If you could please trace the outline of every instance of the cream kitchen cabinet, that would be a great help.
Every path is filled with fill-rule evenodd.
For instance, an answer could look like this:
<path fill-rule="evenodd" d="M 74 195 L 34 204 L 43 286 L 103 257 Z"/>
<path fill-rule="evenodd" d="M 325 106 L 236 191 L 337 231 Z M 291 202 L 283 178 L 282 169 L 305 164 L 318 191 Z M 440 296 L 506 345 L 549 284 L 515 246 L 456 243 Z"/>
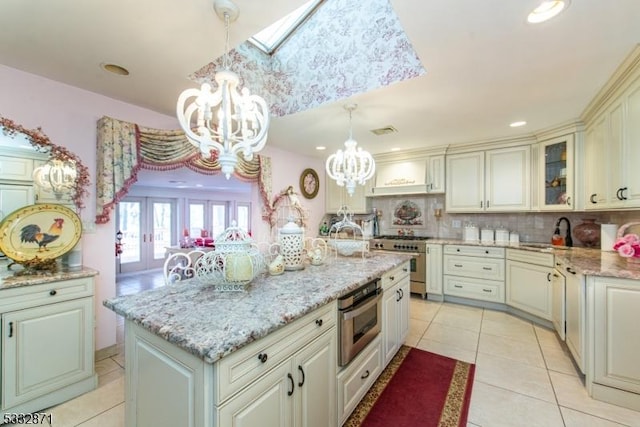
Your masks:
<path fill-rule="evenodd" d="M 2 219 L 17 209 L 34 204 L 34 189 L 32 185 L 0 184 L 0 220 Z"/>
<path fill-rule="evenodd" d="M 566 280 L 564 275 L 557 268 L 552 273 L 552 324 L 558 335 L 561 340 L 565 342 L 566 336 L 566 317 L 565 302 Z M 562 265 L 559 262 L 558 265 Z"/>
<path fill-rule="evenodd" d="M 432 194 L 441 193 L 445 193 L 445 155 L 434 155 L 427 158 L 427 178 L 426 182 L 427 186 L 427 192 Z"/>
<path fill-rule="evenodd" d="M 356 185 L 354 194 L 351 197 L 347 192 L 346 187 L 337 185 L 336 181 L 335 181 L 326 176 L 325 183 L 326 190 L 325 193 L 325 211 L 328 213 L 335 213 L 346 206 L 351 213 L 358 214 L 368 213 L 366 196 L 371 187 L 371 180 L 367 181 L 365 186 L 360 185 Z"/>
<path fill-rule="evenodd" d="M 586 336 L 586 292 L 585 277 L 573 268 L 565 265 L 565 310 L 566 332 L 566 343 L 577 365 L 584 374 L 585 372 Z"/>
<path fill-rule="evenodd" d="M 640 178 L 637 173 L 637 161 L 640 157 L 640 145 L 638 141 L 640 137 L 640 77 L 636 71 L 636 78 L 615 96 L 587 121 L 585 141 L 585 161 L 587 167 L 585 171 L 585 209 L 611 209 L 640 207 Z"/>
<path fill-rule="evenodd" d="M 427 282 L 427 299 L 442 300 L 443 288 L 443 272 L 442 268 L 443 262 L 443 247 L 439 244 L 427 244 L 427 262 L 426 278 Z"/>
<path fill-rule="evenodd" d="M 34 168 L 34 160 L 29 158 L 0 155 L 0 180 L 5 181 L 23 181 L 32 182 L 33 180 L 32 176 Z"/>
<path fill-rule="evenodd" d="M 272 371 L 253 383 L 241 393 L 220 407 L 217 426 L 226 426 L 251 427 L 256 425 L 323 427 L 332 425 L 336 419 L 334 394 L 336 377 L 330 373 L 335 372 L 336 338 L 335 330 L 329 330 L 292 356 L 289 361 L 278 366 Z"/>
<path fill-rule="evenodd" d="M 506 253 L 506 304 L 546 320 L 552 320 L 552 305 L 553 301 L 552 282 L 552 273 L 554 262 L 554 256 L 549 253 L 543 253 L 507 248 Z"/>
<path fill-rule="evenodd" d="M 551 210 L 556 211 L 569 210 L 573 210 L 575 205 L 574 188 L 574 135 L 571 134 L 544 141 L 539 144 L 539 161 L 538 180 L 539 196 L 538 205 L 540 210 Z"/>
<path fill-rule="evenodd" d="M 217 426 L 243 426 L 266 425 L 291 426 L 324 426 L 336 424 L 337 328 L 337 310 L 335 302 L 318 309 L 288 325 L 236 351 L 212 364 L 181 349 L 130 321 L 126 321 L 126 365 L 128 370 L 126 390 L 127 403 L 126 416 L 127 425 L 172 426 L 176 425 Z"/>
<path fill-rule="evenodd" d="M 2 362 L 1 413 L 26 413 L 40 411 L 70 399 L 94 389 L 98 383 L 94 370 L 94 289 L 93 278 L 88 277 L 0 290 L 0 306 L 2 322 Z"/>
<path fill-rule="evenodd" d="M 383 275 L 382 280 L 383 293 L 382 304 L 382 346 L 383 368 L 387 365 L 407 338 L 409 327 L 409 305 L 410 293 L 409 264 L 404 264 Z"/>
<path fill-rule="evenodd" d="M 531 149 L 529 145 L 448 155 L 446 159 L 446 211 L 451 212 L 515 211 L 529 210 L 531 205 L 530 200 L 530 155 Z"/>
<path fill-rule="evenodd" d="M 593 359 L 587 364 L 586 381 L 589 392 L 595 398 L 640 411 L 640 365 L 637 358 L 640 353 L 640 336 L 637 331 L 638 323 L 638 307 L 640 307 L 640 282 L 636 280 L 589 276 L 587 280 L 588 296 L 588 312 L 594 321 L 589 323 L 589 356 Z"/>
<path fill-rule="evenodd" d="M 504 266 L 505 248 L 458 245 L 445 245 L 443 260 L 443 291 L 445 295 L 505 304 L 505 273 Z"/>
<path fill-rule="evenodd" d="M 363 397 L 373 384 L 382 371 L 383 367 L 380 334 L 370 343 L 342 370 L 337 374 L 337 395 L 338 425 L 341 426 L 353 411 Z"/>

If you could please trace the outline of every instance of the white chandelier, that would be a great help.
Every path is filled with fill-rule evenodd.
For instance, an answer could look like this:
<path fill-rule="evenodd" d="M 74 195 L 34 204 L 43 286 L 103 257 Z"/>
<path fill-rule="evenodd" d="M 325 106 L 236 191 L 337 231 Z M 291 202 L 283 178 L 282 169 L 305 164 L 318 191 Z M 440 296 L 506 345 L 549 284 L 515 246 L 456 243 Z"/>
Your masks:
<path fill-rule="evenodd" d="M 43 165 L 35 169 L 32 176 L 36 185 L 47 191 L 54 193 L 57 199 L 60 199 L 65 192 L 70 192 L 74 189 L 77 175 L 77 170 L 74 161 L 64 161 L 57 159 L 52 159 Z"/>
<path fill-rule="evenodd" d="M 356 147 L 357 143 L 352 136 L 352 113 L 356 108 L 357 104 L 348 104 L 343 107 L 349 112 L 349 121 L 350 125 L 349 138 L 344 144 L 345 150 L 340 149 L 328 158 L 326 164 L 326 170 L 330 178 L 336 181 L 338 186 L 346 186 L 347 192 L 351 197 L 354 193 L 356 184 L 364 185 L 366 181 L 374 175 L 375 171 L 375 163 L 370 153 L 364 150 L 360 147 Z"/>
<path fill-rule="evenodd" d="M 268 107 L 264 99 L 256 95 L 251 95 L 248 88 L 238 89 L 239 79 L 237 74 L 229 70 L 229 22 L 237 19 L 239 12 L 237 6 L 229 0 L 215 0 L 214 7 L 216 14 L 225 21 L 226 36 L 222 70 L 217 72 L 214 77 L 218 87 L 214 93 L 210 84 L 204 82 L 199 89 L 191 88 L 182 92 L 177 102 L 177 118 L 189 141 L 200 150 L 204 157 L 216 156 L 227 179 L 235 169 L 238 153 L 242 152 L 246 160 L 252 160 L 254 153 L 259 151 L 265 146 L 269 123 Z M 191 127 L 195 121 L 195 130 Z"/>

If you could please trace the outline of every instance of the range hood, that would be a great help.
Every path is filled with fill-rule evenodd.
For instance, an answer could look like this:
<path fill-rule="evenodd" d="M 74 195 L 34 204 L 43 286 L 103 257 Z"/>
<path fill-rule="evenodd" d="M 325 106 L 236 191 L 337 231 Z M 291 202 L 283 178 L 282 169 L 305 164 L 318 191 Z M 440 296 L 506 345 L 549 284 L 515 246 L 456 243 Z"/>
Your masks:
<path fill-rule="evenodd" d="M 427 182 L 427 162 L 425 158 L 420 160 L 414 160 L 398 161 L 386 163 L 380 163 L 376 165 L 376 177 L 375 184 L 368 196 L 370 197 L 396 195 L 427 194 L 429 186 Z"/>

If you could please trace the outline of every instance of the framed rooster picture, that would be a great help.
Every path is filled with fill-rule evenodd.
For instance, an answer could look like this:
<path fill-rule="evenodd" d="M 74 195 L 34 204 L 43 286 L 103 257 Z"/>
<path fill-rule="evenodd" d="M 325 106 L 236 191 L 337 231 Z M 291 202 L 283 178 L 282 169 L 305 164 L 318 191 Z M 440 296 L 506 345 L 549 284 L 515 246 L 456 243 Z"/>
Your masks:
<path fill-rule="evenodd" d="M 54 259 L 63 255 L 72 249 L 78 242 L 81 236 L 82 228 L 81 220 L 74 211 L 62 205 L 52 204 L 34 204 L 19 209 L 6 216 L 0 223 L 0 250 L 9 258 L 19 263 L 35 259 L 44 260 Z"/>

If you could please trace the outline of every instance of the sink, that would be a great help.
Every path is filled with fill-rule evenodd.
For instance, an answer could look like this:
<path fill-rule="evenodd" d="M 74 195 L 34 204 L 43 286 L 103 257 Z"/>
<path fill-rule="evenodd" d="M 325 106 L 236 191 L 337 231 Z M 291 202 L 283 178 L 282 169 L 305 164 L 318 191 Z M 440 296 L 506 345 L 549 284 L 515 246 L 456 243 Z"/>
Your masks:
<path fill-rule="evenodd" d="M 545 252 L 550 252 L 553 250 L 566 250 L 571 249 L 571 247 L 565 246 L 560 246 L 552 245 L 549 243 L 524 243 L 520 242 L 519 247 L 526 248 L 532 248 L 538 249 Z"/>

